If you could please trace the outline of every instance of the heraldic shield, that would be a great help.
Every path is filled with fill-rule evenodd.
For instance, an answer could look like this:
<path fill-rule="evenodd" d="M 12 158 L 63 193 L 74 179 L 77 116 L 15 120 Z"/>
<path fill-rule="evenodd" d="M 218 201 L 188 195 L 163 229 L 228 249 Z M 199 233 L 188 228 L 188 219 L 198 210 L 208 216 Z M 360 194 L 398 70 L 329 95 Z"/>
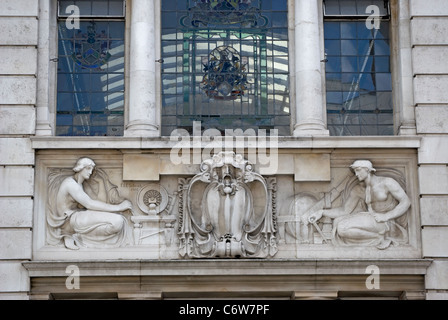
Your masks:
<path fill-rule="evenodd" d="M 227 258 L 252 257 L 261 258 L 274 256 L 277 251 L 277 232 L 275 210 L 275 194 L 276 184 L 274 178 L 267 180 L 254 171 L 254 166 L 241 156 L 231 152 L 221 152 L 210 159 L 203 161 L 200 167 L 201 173 L 188 180 L 180 179 L 179 190 L 181 194 L 179 208 L 179 233 L 180 245 L 179 252 L 182 257 L 199 258 Z"/>
<path fill-rule="evenodd" d="M 72 58 L 77 65 L 86 69 L 99 69 L 111 59 L 111 55 L 108 51 L 108 43 L 107 36 L 104 30 L 100 33 L 97 33 L 95 22 L 91 22 L 87 27 L 87 33 L 83 33 L 81 32 L 76 36 L 74 44 L 74 51 L 72 55 Z"/>

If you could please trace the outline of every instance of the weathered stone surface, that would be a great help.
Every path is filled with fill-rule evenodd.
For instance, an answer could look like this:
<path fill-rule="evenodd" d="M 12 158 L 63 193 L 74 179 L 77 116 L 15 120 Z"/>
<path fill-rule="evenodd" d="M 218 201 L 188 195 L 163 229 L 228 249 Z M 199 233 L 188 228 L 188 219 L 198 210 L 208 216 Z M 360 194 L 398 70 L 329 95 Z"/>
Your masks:
<path fill-rule="evenodd" d="M 424 195 L 425 194 L 448 194 L 448 167 L 445 165 L 421 165 L 419 168 L 419 177 L 420 193 Z"/>
<path fill-rule="evenodd" d="M 12 292 L 29 291 L 29 280 L 28 276 L 27 271 L 20 262 L 9 262 L 0 261 L 0 292 Z M 0 298 L 1 301 L 1 295 Z"/>
<path fill-rule="evenodd" d="M 31 244 L 32 232 L 28 229 L 0 229 L 0 256 L 4 259 L 12 260 L 15 259 L 31 259 Z"/>
<path fill-rule="evenodd" d="M 0 227 L 26 227 L 31 228 L 32 226 L 33 200 L 29 197 L 16 197 L 12 198 L 0 198 Z"/>
<path fill-rule="evenodd" d="M 435 291 L 428 291 L 426 295 L 426 299 L 429 300 L 448 300 L 448 291 L 442 291 L 439 290 Z"/>
<path fill-rule="evenodd" d="M 28 295 L 28 290 L 25 292 L 19 292 L 5 293 L 1 293 L 0 291 L 0 300 L 28 300 L 30 299 Z M 47 296 L 47 301 L 48 299 L 48 294 Z"/>
<path fill-rule="evenodd" d="M 434 261 L 429 267 L 427 271 L 426 280 L 426 289 L 443 289 L 448 288 L 448 261 Z"/>
<path fill-rule="evenodd" d="M 425 1 L 410 1 L 410 11 L 411 17 L 422 16 L 448 16 L 448 2 L 445 0 L 431 0 L 430 4 Z"/>
<path fill-rule="evenodd" d="M 37 45 L 38 35 L 38 20 L 35 18 L 4 18 L 0 17 L 0 30 L 2 30 L 2 36 L 0 39 L 0 45 Z"/>
<path fill-rule="evenodd" d="M 160 164 L 160 160 L 158 156 L 151 155 L 129 154 L 123 156 L 123 180 L 138 181 L 159 181 Z"/>
<path fill-rule="evenodd" d="M 444 75 L 434 75 L 428 76 L 416 76 L 414 80 L 414 84 L 415 104 L 444 104 L 448 99 L 448 76 Z"/>
<path fill-rule="evenodd" d="M 416 116 L 417 129 L 417 133 L 429 134 L 433 133 L 437 134 L 444 133 L 448 133 L 448 106 L 434 106 L 420 105 L 415 108 Z"/>
<path fill-rule="evenodd" d="M 439 257 L 448 258 L 448 249 L 446 245 L 448 242 L 448 227 L 424 227 L 422 230 L 422 237 L 423 257 Z"/>
<path fill-rule="evenodd" d="M 299 154 L 295 156 L 294 160 L 295 170 L 295 181 L 331 181 L 330 170 L 330 154 Z"/>
<path fill-rule="evenodd" d="M 418 46 L 412 49 L 412 54 L 413 68 L 414 74 L 448 74 L 448 64 L 439 62 L 448 60 L 448 46 Z"/>
<path fill-rule="evenodd" d="M 30 166 L 0 166 L 0 196 L 32 196 L 34 192 L 34 169 Z"/>
<path fill-rule="evenodd" d="M 35 104 L 36 100 L 36 78 L 31 76 L 0 76 L 0 100 L 3 105 L 13 104 L 14 105 L 31 105 Z M 0 28 L 1 31 L 1 25 Z"/>
<path fill-rule="evenodd" d="M 411 37 L 412 45 L 446 45 L 448 42 L 448 17 L 422 17 L 411 19 Z"/>
<path fill-rule="evenodd" d="M 448 136 L 423 136 L 421 147 L 418 152 L 419 155 L 418 160 L 420 164 L 426 163 L 431 164 L 439 163 L 444 164 L 448 163 Z"/>
<path fill-rule="evenodd" d="M 448 226 L 448 196 L 444 197 L 424 197 L 420 199 L 421 215 L 421 225 L 444 225 Z"/>
<path fill-rule="evenodd" d="M 0 74 L 7 75 L 9 74 L 14 75 L 35 75 L 37 68 L 37 51 L 36 47 L 27 46 L 21 47 L 17 46 L 15 47 L 0 47 L 0 61 L 3 61 L 0 65 Z"/>
<path fill-rule="evenodd" d="M 33 0 L 2 0 L 0 8 L 0 16 L 23 16 L 21 17 L 30 16 L 38 16 L 38 7 L 39 1 Z"/>
<path fill-rule="evenodd" d="M 0 140 L 0 150 L 3 150 L 0 153 L 0 165 L 34 165 L 34 151 L 31 147 L 31 143 L 29 139 L 25 138 L 4 138 Z"/>
<path fill-rule="evenodd" d="M 7 135 L 15 135 L 19 134 L 24 135 L 29 135 L 34 134 L 35 130 L 36 116 L 35 108 L 32 106 L 0 106 L 0 134 Z"/>

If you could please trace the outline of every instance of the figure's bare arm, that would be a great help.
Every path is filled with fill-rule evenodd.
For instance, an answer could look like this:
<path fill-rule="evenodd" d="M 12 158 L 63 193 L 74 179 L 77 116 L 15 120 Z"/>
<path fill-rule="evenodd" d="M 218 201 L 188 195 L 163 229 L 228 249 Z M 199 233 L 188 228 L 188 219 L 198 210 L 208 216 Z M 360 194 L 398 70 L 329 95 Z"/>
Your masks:
<path fill-rule="evenodd" d="M 354 188 L 353 188 L 350 194 L 345 201 L 343 206 L 330 209 L 325 209 L 323 213 L 323 215 L 334 219 L 335 218 L 343 216 L 352 213 L 355 209 L 360 199 L 363 198 L 364 192 L 362 188 L 356 187 Z"/>
<path fill-rule="evenodd" d="M 80 204 L 87 209 L 97 211 L 117 212 L 126 210 L 131 209 L 131 205 L 129 201 L 125 201 L 118 205 L 109 204 L 104 202 L 92 199 L 90 197 L 83 189 L 79 184 L 74 181 L 68 185 L 67 184 L 67 189 L 72 198 Z"/>
<path fill-rule="evenodd" d="M 353 212 L 357 205 L 361 196 L 362 192 L 356 188 L 354 188 L 350 195 L 346 200 L 343 206 L 333 208 L 329 209 L 323 209 L 316 212 L 310 215 L 311 218 L 312 216 L 315 220 L 319 220 L 322 216 L 329 217 L 333 219 L 339 217 L 344 216 Z"/>
<path fill-rule="evenodd" d="M 385 180 L 385 185 L 392 196 L 399 202 L 397 206 L 393 209 L 386 213 L 386 215 L 389 220 L 397 218 L 403 215 L 410 207 L 411 203 L 409 198 L 398 182 L 392 179 Z"/>

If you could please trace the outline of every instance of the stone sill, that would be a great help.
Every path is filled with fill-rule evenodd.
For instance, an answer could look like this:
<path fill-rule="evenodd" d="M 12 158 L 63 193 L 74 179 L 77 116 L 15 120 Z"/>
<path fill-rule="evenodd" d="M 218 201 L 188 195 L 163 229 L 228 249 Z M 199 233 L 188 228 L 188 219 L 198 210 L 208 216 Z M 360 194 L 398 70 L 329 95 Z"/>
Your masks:
<path fill-rule="evenodd" d="M 354 136 L 346 137 L 308 136 L 300 137 L 282 136 L 277 138 L 277 149 L 322 149 L 345 148 L 354 148 L 395 149 L 399 148 L 417 149 L 420 147 L 421 137 L 417 136 Z M 151 138 L 137 137 L 73 137 L 36 136 L 31 137 L 32 149 L 170 149 L 174 147 L 179 147 L 179 141 L 171 141 L 169 137 L 155 137 Z M 242 147 L 247 148 L 247 138 L 243 137 L 236 137 L 236 142 L 233 147 Z M 268 146 L 271 141 L 271 137 L 268 134 L 265 139 Z M 208 141 L 203 141 L 201 146 L 210 146 Z M 224 137 L 221 137 L 223 142 L 216 145 L 224 147 Z M 193 149 L 193 140 L 190 136 L 190 145 Z"/>
<path fill-rule="evenodd" d="M 268 260 L 258 259 L 229 259 L 221 260 L 213 259 L 201 260 L 126 260 L 92 261 L 27 261 L 22 263 L 29 273 L 29 277 L 67 277 L 66 268 L 71 265 L 76 265 L 80 270 L 81 276 L 195 276 L 277 276 L 324 275 L 365 275 L 367 266 L 374 265 L 378 267 L 382 275 L 425 275 L 428 267 L 433 261 L 429 259 L 387 259 L 383 260 L 371 259 L 345 259 L 325 260 L 303 259 Z"/>

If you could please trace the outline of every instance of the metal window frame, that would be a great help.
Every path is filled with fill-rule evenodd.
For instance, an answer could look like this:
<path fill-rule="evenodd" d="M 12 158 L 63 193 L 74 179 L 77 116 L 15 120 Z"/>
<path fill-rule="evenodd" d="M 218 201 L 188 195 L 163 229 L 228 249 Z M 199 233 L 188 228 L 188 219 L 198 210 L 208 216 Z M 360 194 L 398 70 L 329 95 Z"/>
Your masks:
<path fill-rule="evenodd" d="M 368 13 L 363 14 L 353 15 L 346 15 L 338 14 L 340 15 L 328 14 L 326 12 L 326 0 L 323 0 L 323 8 L 324 18 L 335 19 L 364 19 L 370 16 L 372 14 L 366 14 Z M 379 16 L 383 19 L 390 19 L 391 14 L 390 5 L 390 1 L 388 0 L 383 0 L 384 6 L 387 10 L 387 14 Z M 339 0 L 338 0 L 338 4 L 339 2 Z"/>
<path fill-rule="evenodd" d="M 123 5 L 123 14 L 121 15 L 84 15 L 80 14 L 79 18 L 82 19 L 93 19 L 91 18 L 100 19 L 111 19 L 115 18 L 120 19 L 124 19 L 126 15 L 126 0 L 121 0 Z M 67 18 L 71 16 L 70 14 L 65 13 L 61 13 L 61 6 L 60 4 L 61 0 L 57 0 L 57 5 L 58 19 L 63 18 Z M 72 0 L 75 1 L 81 1 L 79 0 Z M 87 0 L 91 2 L 93 1 L 91 0 Z"/>
<path fill-rule="evenodd" d="M 207 113 L 198 114 L 192 110 L 197 110 L 194 108 L 198 108 L 193 100 L 193 105 L 185 102 L 190 101 L 189 92 L 184 91 L 184 105 L 172 114 L 162 114 L 162 133 L 167 127 L 173 127 L 174 125 L 164 123 L 164 117 L 176 117 L 176 127 L 186 129 L 188 132 L 192 127 L 192 120 L 200 121 L 207 126 L 208 119 L 224 119 L 228 120 L 233 119 L 238 119 L 246 121 L 255 121 L 256 119 L 262 121 L 266 119 L 272 120 L 272 123 L 267 124 L 263 123 L 259 124 L 251 124 L 250 128 L 255 126 L 259 129 L 273 129 L 287 126 L 273 121 L 278 117 L 291 117 L 291 112 L 287 115 L 281 115 L 278 110 L 271 114 L 267 111 L 269 108 L 266 97 L 266 106 L 263 105 L 263 102 L 259 105 L 255 107 L 257 113 L 253 115 L 249 113 L 246 114 L 241 111 L 242 102 L 239 102 L 240 110 L 236 113 L 222 115 L 214 113 L 210 113 L 211 107 L 209 102 L 206 103 Z M 219 27 L 211 27 L 207 28 L 191 29 L 192 34 L 208 33 L 207 34 L 220 32 L 241 33 L 241 28 L 232 29 L 223 29 Z M 274 71 L 271 73 L 264 73 L 260 70 L 264 67 L 259 66 L 260 69 L 252 74 L 261 79 L 263 74 L 275 75 Z M 190 38 L 176 39 L 183 43 L 190 43 L 194 45 L 195 41 L 190 40 L 195 38 L 195 35 Z M 189 71 L 186 73 L 193 77 L 193 81 L 195 84 L 194 75 L 204 74 L 200 73 L 193 67 L 192 72 Z M 253 35 L 258 34 L 262 30 L 254 29 L 242 28 Z M 287 73 L 285 73 L 288 77 L 288 96 L 290 96 L 290 85 L 289 87 L 291 71 L 289 68 Z M 267 86 L 267 79 L 265 84 L 261 84 L 253 90 L 261 90 L 262 86 Z M 217 40 L 209 39 L 207 41 L 210 48 L 210 41 L 214 43 Z M 263 99 L 261 93 L 255 93 L 254 96 L 259 95 L 261 101 Z M 243 126 L 245 131 L 250 126 L 245 123 Z M 168 8 L 167 12 L 176 11 L 177 9 Z M 185 72 L 181 73 L 177 71 L 174 73 L 178 76 L 181 74 L 185 74 Z M 165 73 L 162 69 L 162 77 L 167 74 L 172 74 L 170 73 Z M 238 43 L 242 44 L 243 39 L 239 38 Z M 197 86 L 192 86 L 191 90 L 195 91 Z M 191 54 L 195 54 L 195 48 L 192 49 Z M 162 86 L 162 100 L 164 95 L 163 90 L 163 83 Z M 177 93 L 172 95 L 180 97 L 179 93 Z M 288 27 L 280 27 L 283 29 L 288 30 Z M 288 33 L 287 41 L 289 42 L 290 38 Z M 288 48 L 288 58 L 291 53 Z M 229 39 L 226 40 L 220 39 L 225 42 L 230 41 Z M 195 64 L 194 60 L 193 63 L 188 65 L 191 66 Z M 268 12 L 274 12 L 270 8 Z M 268 91 L 266 88 L 266 96 L 268 95 Z M 164 105 L 162 101 L 162 113 Z M 179 110 L 185 111 L 179 114 Z M 186 31 L 182 32 L 185 37 Z M 279 94 L 275 93 L 272 93 L 273 96 Z M 287 125 L 289 132 L 290 124 Z M 219 125 L 213 128 L 218 129 Z M 270 57 L 273 62 L 274 57 Z M 261 51 L 258 47 L 257 52 Z M 174 29 L 178 30 L 179 26 Z M 162 52 L 163 50 L 163 42 L 162 44 Z M 286 11 L 288 10 L 282 10 L 281 12 Z M 189 30 L 187 27 L 185 30 Z M 260 38 L 258 41 L 262 41 Z M 181 54 L 177 56 L 183 56 Z"/>
<path fill-rule="evenodd" d="M 83 127 L 88 128 L 84 132 L 87 134 L 73 134 L 73 132 L 67 136 L 73 137 L 78 136 L 97 136 L 97 134 L 90 134 L 92 129 L 94 133 L 99 127 L 104 127 L 106 128 L 105 132 L 101 131 L 101 136 L 104 135 L 110 137 L 119 137 L 124 135 L 122 134 L 109 134 L 109 129 L 113 130 L 114 127 L 121 127 L 124 131 L 124 122 L 119 125 L 110 125 L 109 122 L 105 125 L 93 125 L 89 122 L 88 124 L 76 125 L 73 124 L 69 125 L 58 125 L 57 115 L 62 114 L 70 114 L 74 115 L 74 109 L 69 111 L 60 111 L 56 105 L 55 119 L 55 128 L 57 136 L 66 136 L 63 134 L 57 134 L 58 127 L 71 127 L 74 132 L 76 127 Z M 79 22 L 117 22 L 126 23 L 126 16 L 121 16 L 112 15 L 110 16 L 83 16 L 79 17 Z M 123 111 L 114 111 L 109 109 L 109 115 L 118 115 L 122 114 L 124 120 L 126 109 L 124 102 L 124 107 Z M 94 115 L 103 115 L 106 113 L 94 111 L 88 111 L 84 113 L 91 116 Z M 57 17 L 57 24 L 63 22 L 66 17 Z M 125 97 L 126 85 L 124 81 L 123 100 L 125 102 Z M 58 103 L 59 90 L 56 88 L 56 104 Z M 125 29 L 123 32 L 123 40 L 125 39 L 126 35 Z M 123 75 L 125 79 L 126 73 L 124 70 Z M 85 91 L 85 93 L 92 94 L 91 90 L 90 92 Z M 58 52 L 58 56 L 57 60 L 59 60 L 60 53 Z M 59 77 L 59 71 L 57 71 L 57 77 Z M 84 112 L 77 112 L 78 115 Z M 60 41 L 59 36 L 57 41 Z M 76 74 L 72 72 L 71 74 Z M 105 72 L 108 74 L 110 72 Z M 122 1 L 125 3 L 125 0 Z M 115 92 L 118 93 L 119 91 Z"/>

